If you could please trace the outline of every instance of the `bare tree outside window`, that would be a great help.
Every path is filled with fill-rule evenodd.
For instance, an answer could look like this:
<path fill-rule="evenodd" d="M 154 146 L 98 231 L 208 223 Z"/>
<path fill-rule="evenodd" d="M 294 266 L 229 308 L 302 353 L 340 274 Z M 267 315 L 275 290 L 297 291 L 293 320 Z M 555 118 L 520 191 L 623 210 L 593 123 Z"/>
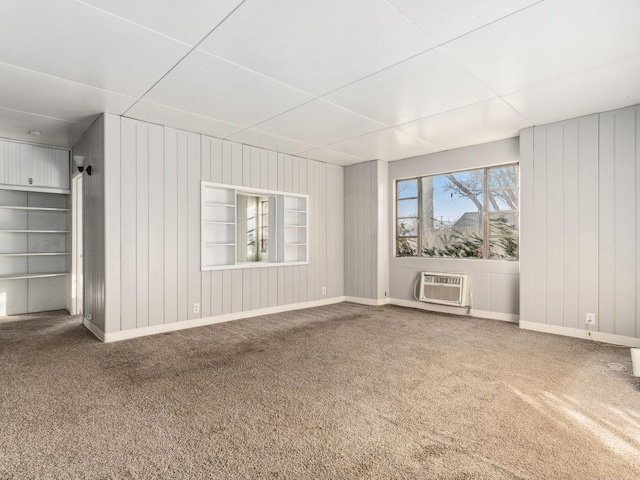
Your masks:
<path fill-rule="evenodd" d="M 405 180 L 397 182 L 396 224 L 397 256 L 417 256 L 502 259 L 513 260 L 518 259 L 518 165 L 507 165 Z"/>

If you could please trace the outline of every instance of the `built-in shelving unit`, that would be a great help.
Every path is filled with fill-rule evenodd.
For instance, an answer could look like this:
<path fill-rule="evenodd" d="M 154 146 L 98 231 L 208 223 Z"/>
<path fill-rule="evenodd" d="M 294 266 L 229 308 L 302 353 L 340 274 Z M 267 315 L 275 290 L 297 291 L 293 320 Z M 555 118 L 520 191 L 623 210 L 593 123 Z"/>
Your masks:
<path fill-rule="evenodd" d="M 289 196 L 284 196 L 284 262 L 307 262 L 308 254 L 307 232 L 308 228 L 307 215 L 307 197 Z"/>
<path fill-rule="evenodd" d="M 207 185 L 203 185 L 202 192 L 202 266 L 213 266 L 234 265 L 236 256 L 236 197 L 234 189 L 224 188 Z"/>
<path fill-rule="evenodd" d="M 68 194 L 60 193 L 51 193 L 3 188 L 0 184 L 0 291 L 4 292 L 4 296 L 0 299 L 0 315 L 27 313 L 65 308 L 67 287 L 70 265 L 70 199 Z"/>

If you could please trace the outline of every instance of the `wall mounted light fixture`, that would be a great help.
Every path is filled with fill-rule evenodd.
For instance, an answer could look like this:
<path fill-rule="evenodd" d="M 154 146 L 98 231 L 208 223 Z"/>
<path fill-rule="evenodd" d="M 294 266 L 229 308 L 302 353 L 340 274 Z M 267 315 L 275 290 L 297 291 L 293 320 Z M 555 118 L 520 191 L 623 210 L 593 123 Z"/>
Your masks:
<path fill-rule="evenodd" d="M 74 163 L 75 163 L 77 167 L 79 172 L 83 172 L 83 170 L 85 170 L 84 166 L 86 158 L 87 157 L 83 156 L 77 155 L 78 156 L 73 156 Z M 91 176 L 92 172 L 92 167 L 87 165 L 86 170 L 86 171 L 89 176 Z"/>

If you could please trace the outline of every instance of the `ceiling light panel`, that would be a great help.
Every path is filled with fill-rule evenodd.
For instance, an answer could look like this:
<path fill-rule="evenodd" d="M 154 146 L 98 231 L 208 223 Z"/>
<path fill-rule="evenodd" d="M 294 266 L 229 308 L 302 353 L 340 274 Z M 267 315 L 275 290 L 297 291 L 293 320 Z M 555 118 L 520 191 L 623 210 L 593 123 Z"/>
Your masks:
<path fill-rule="evenodd" d="M 581 0 L 558 0 L 543 2 L 449 43 L 444 47 L 500 95 L 505 95 L 527 88 L 563 78 L 596 68 L 640 56 L 640 42 L 638 38 L 638 20 L 640 16 L 640 3 L 636 0 L 618 0 L 614 2 L 602 0 L 585 2 Z"/>
<path fill-rule="evenodd" d="M 375 132 L 341 142 L 330 146 L 331 149 L 352 155 L 361 157 L 371 160 L 375 159 L 389 161 L 432 153 L 442 150 L 442 148 L 413 136 L 394 128 L 390 128 L 381 131 Z"/>
<path fill-rule="evenodd" d="M 183 56 L 189 51 L 187 46 L 72 0 L 59 0 L 55 2 L 46 2 L 34 0 L 3 2 L 0 18 L 0 62 L 14 65 L 130 96 L 140 96 L 162 75 Z"/>
<path fill-rule="evenodd" d="M 100 112 L 106 112 L 120 115 L 136 101 L 136 99 L 97 88 L 24 69 L 0 63 L 0 78 L 2 78 L 2 87 L 0 91 L 0 107 L 53 117 L 74 122 L 91 124 Z"/>
<path fill-rule="evenodd" d="M 89 125 L 76 123 L 57 119 L 10 110 L 0 108 L 0 138 L 8 138 L 33 143 L 63 147 L 68 148 L 75 144 L 86 130 L 88 129 Z M 39 131 L 42 135 L 33 135 L 29 133 L 31 131 Z"/>
<path fill-rule="evenodd" d="M 384 124 L 361 116 L 324 101 L 318 99 L 278 116 L 255 127 L 258 130 L 312 145 L 323 146 L 367 133 L 385 128 Z"/>
<path fill-rule="evenodd" d="M 633 60 L 593 70 L 518 92 L 504 97 L 507 102 L 537 125 L 563 120 L 596 112 L 602 112 L 640 103 L 640 57 Z"/>
<path fill-rule="evenodd" d="M 480 2 L 476 0 L 387 0 L 394 6 L 433 38 L 440 44 L 474 30 L 536 3 L 541 0 L 484 0 Z"/>
<path fill-rule="evenodd" d="M 325 0 L 321 2 L 302 2 L 298 0 L 284 0 L 276 2 L 253 1 L 245 3 L 198 47 L 206 51 L 316 95 L 321 95 L 435 46 L 435 42 L 417 28 L 384 0 Z"/>
<path fill-rule="evenodd" d="M 144 101 L 139 101 L 134 107 L 127 111 L 126 116 L 135 119 L 183 130 L 207 135 L 219 138 L 225 138 L 244 129 L 245 127 L 224 122 L 208 117 Z"/>
<path fill-rule="evenodd" d="M 173 0 L 82 0 L 86 3 L 125 19 L 193 46 L 201 40 L 241 3 L 241 0 L 191 0 L 187 2 L 177 2 Z"/>
<path fill-rule="evenodd" d="M 325 97 L 329 101 L 390 125 L 395 125 L 454 109 L 466 105 L 496 97 L 496 95 L 473 74 L 459 64 L 447 53 L 439 47 L 419 55 L 332 93 Z"/>
<path fill-rule="evenodd" d="M 518 135 L 520 130 L 533 125 L 504 101 L 498 98 L 471 105 L 403 125 L 398 128 L 407 133 L 444 148 L 450 148 L 464 144 L 470 144 L 474 141 L 489 137 L 493 139 L 508 138 Z"/>
<path fill-rule="evenodd" d="M 312 99 L 313 97 L 290 87 L 202 52 L 194 51 L 155 86 L 144 99 L 151 102 L 213 118 L 226 122 L 249 127 Z"/>

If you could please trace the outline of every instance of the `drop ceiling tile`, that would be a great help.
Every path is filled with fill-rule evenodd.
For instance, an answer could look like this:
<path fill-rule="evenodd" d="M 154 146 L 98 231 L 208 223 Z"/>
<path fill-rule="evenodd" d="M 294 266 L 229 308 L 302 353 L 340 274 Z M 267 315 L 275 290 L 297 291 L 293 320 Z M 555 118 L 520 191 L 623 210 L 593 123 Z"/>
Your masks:
<path fill-rule="evenodd" d="M 143 98 L 147 101 L 217 119 L 226 122 L 249 127 L 312 99 L 310 95 L 304 93 L 263 76 L 199 51 L 194 51 L 189 55 L 166 76 Z"/>
<path fill-rule="evenodd" d="M 0 91 L 0 107 L 9 109 L 18 110 L 80 123 L 91 124 L 100 113 L 105 112 L 120 115 L 135 102 L 136 98 L 120 95 L 112 92 L 9 65 L 0 63 L 0 78 L 2 78 L 2 87 Z"/>
<path fill-rule="evenodd" d="M 444 148 L 451 148 L 489 137 L 496 139 L 517 136 L 522 129 L 533 125 L 501 99 L 493 99 L 473 105 L 468 106 L 402 125 L 398 128 L 411 135 L 419 137 L 427 141 Z"/>
<path fill-rule="evenodd" d="M 506 101 L 535 124 L 539 125 L 600 112 L 616 109 L 640 103 L 640 57 L 633 60 L 593 70 L 511 94 L 503 98 Z"/>
<path fill-rule="evenodd" d="M 161 76 L 189 51 L 189 47 L 78 2 L 67 0 L 52 2 L 33 0 L 3 2 L 0 18 L 0 62 L 14 65 L 126 95 L 139 97 Z"/>
<path fill-rule="evenodd" d="M 59 119 L 41 116 L 28 113 L 0 108 L 0 137 L 40 144 L 70 148 L 79 140 L 82 135 L 89 127 L 90 125 L 71 122 Z M 28 133 L 31 130 L 41 131 L 42 136 L 35 136 Z"/>
<path fill-rule="evenodd" d="M 330 149 L 371 160 L 380 160 L 389 161 L 432 153 L 442 150 L 440 147 L 410 135 L 394 128 L 389 128 L 344 141 L 337 144 L 331 145 Z"/>
<path fill-rule="evenodd" d="M 224 122 L 204 116 L 159 105 L 144 101 L 140 101 L 132 108 L 126 112 L 125 116 L 139 120 L 197 133 L 203 134 L 219 138 L 225 138 L 244 129 L 244 127 Z"/>
<path fill-rule="evenodd" d="M 187 3 L 173 0 L 115 0 L 84 0 L 85 3 L 165 35 L 193 46 L 201 40 L 243 1 L 239 0 L 217 0 L 213 2 L 209 0 L 191 0 Z"/>
<path fill-rule="evenodd" d="M 364 162 L 366 159 L 339 152 L 326 148 L 321 148 L 304 152 L 301 156 L 314 160 L 341 166 L 346 166 Z"/>
<path fill-rule="evenodd" d="M 313 101 L 278 116 L 256 126 L 255 129 L 301 142 L 319 146 L 324 146 L 377 130 L 384 129 L 386 125 L 364 117 L 322 100 L 318 99 Z"/>
<path fill-rule="evenodd" d="M 201 49 L 316 95 L 321 95 L 435 46 L 435 42 L 421 31 L 384 0 L 326 0 L 319 2 L 283 0 L 278 2 L 253 1 L 245 3 L 200 45 Z"/>
<path fill-rule="evenodd" d="M 253 146 L 293 155 L 315 148 L 314 145 L 298 142 L 294 140 L 273 135 L 251 129 L 247 129 L 231 136 L 227 139 L 234 141 Z"/>
<path fill-rule="evenodd" d="M 496 97 L 496 95 L 473 74 L 459 64 L 446 52 L 439 48 L 419 55 L 327 95 L 325 99 L 354 111 L 390 125 L 396 125 Z"/>
<path fill-rule="evenodd" d="M 638 33 L 638 19 L 640 15 L 640 3 L 636 0 L 620 0 L 612 2 L 602 0 L 586 2 L 579 0 L 558 0 L 542 2 L 497 22 L 448 43 L 445 48 L 482 79 L 500 95 L 504 95 L 634 57 L 640 56 L 640 37 Z"/>
<path fill-rule="evenodd" d="M 488 24 L 538 2 L 540 0 L 484 0 L 480 3 L 476 0 L 388 0 L 391 4 L 440 44 Z"/>

